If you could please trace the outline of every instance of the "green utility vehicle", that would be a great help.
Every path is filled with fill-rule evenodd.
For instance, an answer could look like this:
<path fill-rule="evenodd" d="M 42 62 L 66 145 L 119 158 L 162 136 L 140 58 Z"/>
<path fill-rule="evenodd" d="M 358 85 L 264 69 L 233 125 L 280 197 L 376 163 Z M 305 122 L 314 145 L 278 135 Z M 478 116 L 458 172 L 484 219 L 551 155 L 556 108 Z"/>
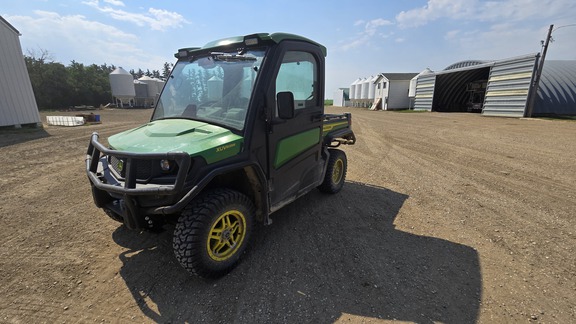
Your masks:
<path fill-rule="evenodd" d="M 326 47 L 300 36 L 281 33 L 267 34 L 263 33 L 225 39 L 209 43 L 202 48 L 181 48 L 176 55 L 177 61 L 158 99 L 150 123 L 109 137 L 107 146 L 102 144 L 97 133 L 92 134 L 87 154 L 86 168 L 96 206 L 102 208 L 108 216 L 133 230 L 158 230 L 166 223 L 175 222 L 173 248 L 177 259 L 185 269 L 201 277 L 213 278 L 225 275 L 233 268 L 246 248 L 255 221 L 271 224 L 270 214 L 316 188 L 332 194 L 340 191 L 344 183 L 347 165 L 346 155 L 336 146 L 355 143 L 350 114 L 336 115 L 324 114 L 324 75 Z"/>

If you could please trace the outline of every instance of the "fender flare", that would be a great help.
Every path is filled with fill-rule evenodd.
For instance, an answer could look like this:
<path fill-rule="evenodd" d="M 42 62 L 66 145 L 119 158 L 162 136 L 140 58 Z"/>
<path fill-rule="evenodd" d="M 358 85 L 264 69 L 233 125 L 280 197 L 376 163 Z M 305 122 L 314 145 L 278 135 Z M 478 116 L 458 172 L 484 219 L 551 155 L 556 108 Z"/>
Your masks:
<path fill-rule="evenodd" d="M 253 170 L 259 184 L 264 190 L 260 190 L 260 200 L 262 204 L 261 209 L 263 213 L 265 223 L 268 223 L 269 207 L 268 195 L 266 194 L 267 182 L 265 175 L 263 171 L 258 164 L 242 162 L 243 163 L 237 163 L 213 169 L 194 185 L 177 203 L 170 206 L 165 206 L 153 208 L 149 211 L 153 214 L 162 214 L 164 215 L 173 214 L 181 210 L 193 199 L 200 193 L 201 193 L 208 184 L 218 176 L 226 174 L 234 171 L 241 170 L 245 171 L 246 168 Z"/>

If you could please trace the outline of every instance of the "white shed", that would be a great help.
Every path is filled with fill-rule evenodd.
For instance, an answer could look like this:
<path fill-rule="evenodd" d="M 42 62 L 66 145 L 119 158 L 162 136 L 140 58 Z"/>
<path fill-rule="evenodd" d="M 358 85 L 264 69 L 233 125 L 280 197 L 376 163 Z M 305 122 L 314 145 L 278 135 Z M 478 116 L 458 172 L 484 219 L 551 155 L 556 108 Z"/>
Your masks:
<path fill-rule="evenodd" d="M 380 73 L 374 82 L 375 84 L 375 95 L 374 102 L 372 106 L 373 109 L 393 110 L 394 109 L 408 109 L 410 105 L 409 96 L 410 80 L 418 74 L 416 73 Z"/>
<path fill-rule="evenodd" d="M 20 34 L 18 30 L 0 16 L 0 120 L 0 127 L 5 126 L 13 126 L 17 128 L 27 125 L 38 126 L 41 121 L 29 76 L 24 59 L 19 38 Z"/>
<path fill-rule="evenodd" d="M 333 97 L 333 106 L 341 107 L 345 107 L 349 106 L 350 102 L 349 93 L 350 93 L 348 88 L 340 88 L 334 92 Z"/>

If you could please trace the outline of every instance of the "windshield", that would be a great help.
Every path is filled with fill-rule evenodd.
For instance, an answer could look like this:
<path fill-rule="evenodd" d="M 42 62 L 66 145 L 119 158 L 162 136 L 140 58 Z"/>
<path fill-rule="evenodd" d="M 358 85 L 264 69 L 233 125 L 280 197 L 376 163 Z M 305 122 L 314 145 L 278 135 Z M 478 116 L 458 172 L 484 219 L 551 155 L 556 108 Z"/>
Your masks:
<path fill-rule="evenodd" d="M 245 119 L 249 102 L 258 71 L 264 55 L 264 51 L 250 51 L 241 55 L 237 53 L 214 53 L 188 61 L 179 61 L 175 66 L 158 101 L 152 120 L 171 118 L 184 118 L 204 121 L 240 130 L 244 128 Z"/>

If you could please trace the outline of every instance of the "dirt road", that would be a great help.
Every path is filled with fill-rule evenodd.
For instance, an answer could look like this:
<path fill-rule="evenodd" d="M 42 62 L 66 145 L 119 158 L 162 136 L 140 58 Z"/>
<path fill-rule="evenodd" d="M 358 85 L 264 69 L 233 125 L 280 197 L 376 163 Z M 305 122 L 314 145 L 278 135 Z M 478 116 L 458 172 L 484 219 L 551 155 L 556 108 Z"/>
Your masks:
<path fill-rule="evenodd" d="M 468 114 L 376 112 L 351 109 L 358 143 L 345 149 L 349 162 L 347 182 L 341 194 L 330 196 L 315 191 L 274 214 L 272 226 L 258 228 L 251 249 L 237 269 L 219 281 L 204 281 L 188 275 L 177 263 L 172 253 L 170 230 L 160 234 L 130 232 L 105 216 L 92 202 L 84 167 L 84 155 L 91 132 L 98 131 L 104 137 L 147 121 L 151 110 L 99 110 L 103 124 L 71 128 L 48 126 L 39 131 L 0 130 L 0 222 L 0 322 L 15 323 L 93 322 L 322 323 L 344 322 L 373 323 L 400 321 L 423 323 L 441 322 L 448 323 L 576 323 L 576 122 L 494 118 Z M 329 108 L 329 112 L 344 112 L 339 108 Z"/>

